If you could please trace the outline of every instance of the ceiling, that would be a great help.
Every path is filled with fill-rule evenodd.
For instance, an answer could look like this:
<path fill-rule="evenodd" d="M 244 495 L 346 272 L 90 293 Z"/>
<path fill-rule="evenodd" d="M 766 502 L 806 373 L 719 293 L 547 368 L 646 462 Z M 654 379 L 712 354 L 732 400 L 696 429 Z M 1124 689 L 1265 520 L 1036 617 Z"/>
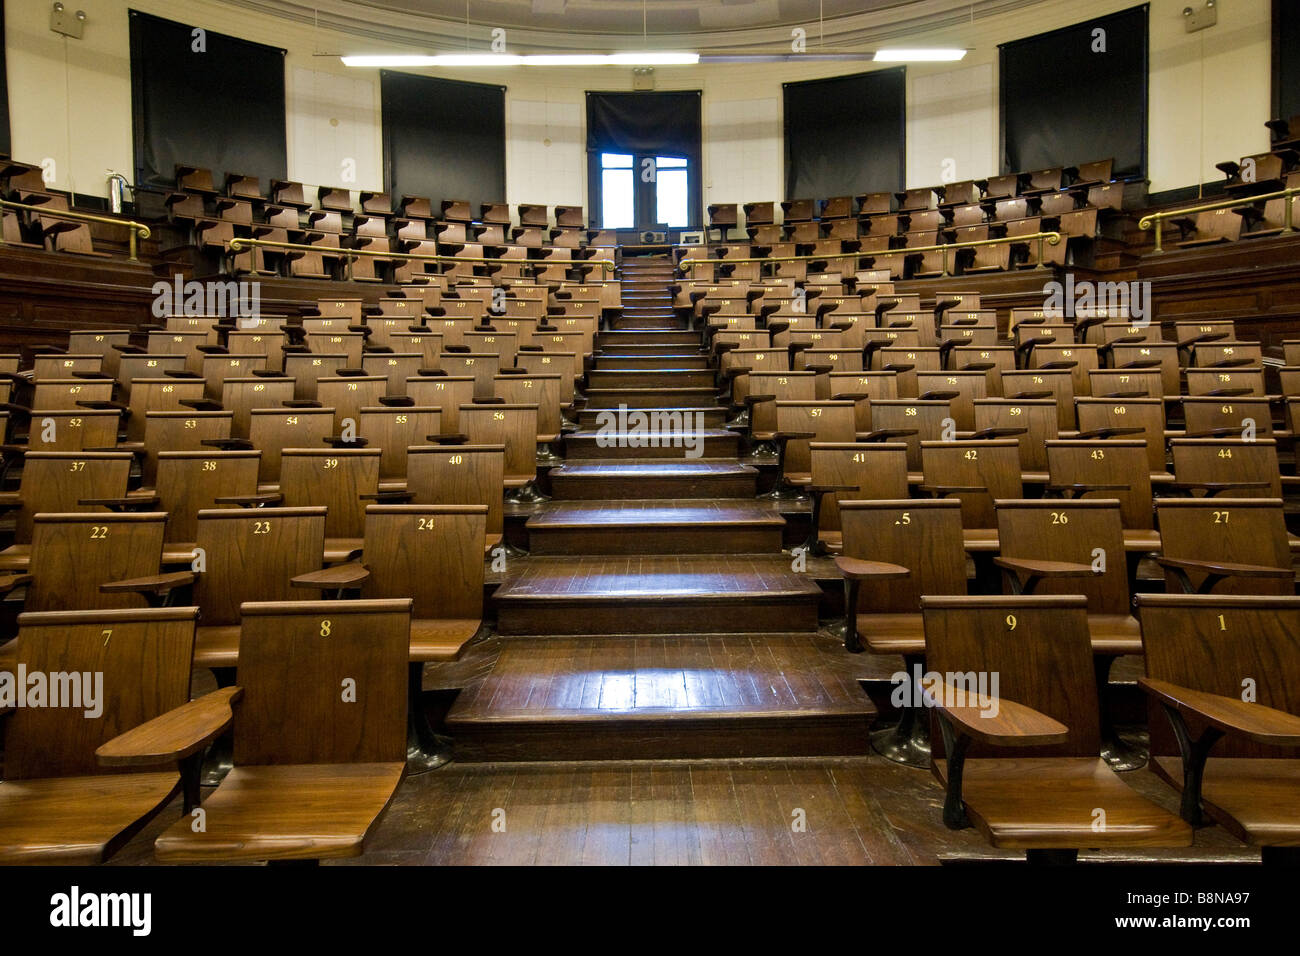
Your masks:
<path fill-rule="evenodd" d="M 347 52 L 372 52 L 380 47 L 371 39 L 406 49 L 423 51 L 487 49 L 493 28 L 505 28 L 507 48 L 512 52 L 583 49 L 601 52 L 641 48 L 789 52 L 793 27 L 805 28 L 810 53 L 820 45 L 863 48 L 925 31 L 951 29 L 956 39 L 970 21 L 1031 4 L 1037 0 L 224 0 L 231 4 L 349 34 L 359 39 Z"/>

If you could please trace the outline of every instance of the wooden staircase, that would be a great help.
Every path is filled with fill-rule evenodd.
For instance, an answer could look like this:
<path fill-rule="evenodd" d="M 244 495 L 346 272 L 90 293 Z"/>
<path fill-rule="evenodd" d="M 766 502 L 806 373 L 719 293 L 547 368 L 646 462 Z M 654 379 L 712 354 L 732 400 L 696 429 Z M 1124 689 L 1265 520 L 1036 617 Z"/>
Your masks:
<path fill-rule="evenodd" d="M 785 520 L 771 502 L 756 498 L 758 470 L 740 459 L 739 435 L 722 427 L 726 410 L 718 403 L 713 366 L 698 331 L 685 329 L 672 308 L 672 265 L 666 258 L 626 258 L 620 268 L 624 309 L 599 336 L 576 431 L 565 436 L 566 461 L 550 470 L 552 500 L 538 506 L 526 524 L 530 556 L 516 560 L 494 597 L 499 635 L 493 665 L 461 692 L 445 721 L 460 760 L 624 759 L 862 754 L 868 751 L 867 729 L 876 711 L 856 680 L 862 664 L 817 627 L 821 590 L 782 547 Z"/>

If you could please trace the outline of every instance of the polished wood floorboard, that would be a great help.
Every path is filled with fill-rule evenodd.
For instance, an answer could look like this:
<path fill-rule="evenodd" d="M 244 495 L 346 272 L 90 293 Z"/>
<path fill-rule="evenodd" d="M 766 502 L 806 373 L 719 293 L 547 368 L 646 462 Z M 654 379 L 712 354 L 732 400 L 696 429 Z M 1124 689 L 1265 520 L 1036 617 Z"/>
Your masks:
<path fill-rule="evenodd" d="M 871 674 L 860 656 L 845 654 L 832 638 L 817 633 L 778 635 L 643 636 L 623 638 L 591 638 L 573 637 L 497 639 L 501 647 L 491 673 L 462 690 L 451 719 L 516 720 L 526 717 L 684 716 L 725 712 L 735 714 L 861 713 L 868 709 L 866 696 L 856 679 Z"/>
<path fill-rule="evenodd" d="M 391 807 L 362 856 L 339 865 L 924 865 L 970 860 L 1020 859 L 1020 855 L 990 848 L 976 830 L 949 831 L 940 822 L 941 790 L 928 772 L 901 767 L 875 755 L 866 757 L 624 762 L 453 764 L 403 782 Z M 1214 826 L 1198 831 L 1194 848 L 1172 851 L 1081 853 L 1081 861 L 1255 862 L 1260 856 Z M 110 865 L 152 864 L 152 841 L 181 815 L 178 799 L 122 850 Z M 1129 785 L 1176 810 L 1172 792 L 1145 770 L 1124 775 Z M 800 809 L 807 824 L 802 833 L 793 827 Z M 504 833 L 494 830 L 494 821 L 504 821 Z"/>
<path fill-rule="evenodd" d="M 529 559 L 517 576 L 510 575 L 496 594 L 498 602 L 509 597 L 567 597 L 614 598 L 636 596 L 724 595 L 729 596 L 818 595 L 819 589 L 804 576 L 791 571 L 791 559 L 781 555 L 637 555 L 633 556 L 579 556 Z"/>

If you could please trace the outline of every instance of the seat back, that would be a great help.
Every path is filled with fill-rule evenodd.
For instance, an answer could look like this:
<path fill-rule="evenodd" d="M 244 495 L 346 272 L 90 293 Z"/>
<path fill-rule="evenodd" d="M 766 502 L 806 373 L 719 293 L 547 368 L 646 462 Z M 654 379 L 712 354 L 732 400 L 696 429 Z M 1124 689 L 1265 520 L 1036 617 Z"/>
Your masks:
<path fill-rule="evenodd" d="M 29 675 L 46 674 L 49 693 L 59 693 L 58 706 L 18 707 L 8 719 L 5 738 L 5 778 L 10 781 L 103 773 L 94 753 L 98 746 L 189 701 L 197 607 L 172 608 L 28 612 L 20 615 L 15 664 Z"/>
<path fill-rule="evenodd" d="M 1036 594 L 1082 594 L 1087 596 L 1090 613 L 1124 616 L 1129 611 L 1129 593 L 1119 500 L 1109 499 L 999 501 L 996 506 L 1001 557 L 1067 562 L 1098 568 L 1101 572 L 1085 578 L 1041 579 L 1035 590 Z"/>
<path fill-rule="evenodd" d="M 475 381 L 473 377 L 430 376 L 420 376 L 406 379 L 405 394 L 419 407 L 437 408 L 440 412 L 440 434 L 452 435 L 460 432 L 459 406 L 472 403 L 474 396 Z"/>
<path fill-rule="evenodd" d="M 34 516 L 39 513 L 97 512 L 97 506 L 83 506 L 78 503 L 84 499 L 126 497 L 132 455 L 124 452 L 29 452 L 24 455 L 21 481 L 18 493 L 22 503 L 15 516 L 14 544 L 31 544 Z"/>
<path fill-rule="evenodd" d="M 405 406 L 375 406 L 361 409 L 358 435 L 370 441 L 370 447 L 380 450 L 379 480 L 404 480 L 406 476 L 408 447 L 426 445 L 429 436 L 439 434 L 441 427 L 441 410 L 435 407 Z"/>
<path fill-rule="evenodd" d="M 496 405 L 462 405 L 459 410 L 461 430 L 469 437 L 469 443 L 481 445 L 503 445 L 505 450 L 505 482 L 521 483 L 536 478 L 536 466 L 537 404 Z"/>
<path fill-rule="evenodd" d="M 1268 482 L 1265 488 L 1232 488 L 1229 493 L 1236 498 L 1281 498 L 1283 494 L 1275 439 L 1259 439 L 1248 441 L 1238 438 L 1179 438 L 1171 440 L 1170 447 L 1175 477 L 1181 483 Z"/>
<path fill-rule="evenodd" d="M 1140 431 L 1122 436 L 1145 441 L 1148 467 L 1152 474 L 1165 473 L 1167 469 L 1164 402 L 1159 398 L 1133 399 L 1109 399 L 1093 397 L 1075 399 L 1080 433 L 1095 432 L 1102 429 L 1140 429 Z"/>
<path fill-rule="evenodd" d="M 250 412 L 249 440 L 261 453 L 258 481 L 262 483 L 276 483 L 280 480 L 282 452 L 287 448 L 319 448 L 334 431 L 334 408 L 273 408 L 255 409 Z"/>
<path fill-rule="evenodd" d="M 1137 597 L 1137 616 L 1141 624 L 1146 676 L 1183 687 L 1241 700 L 1249 688 L 1257 704 L 1300 715 L 1300 599 L 1295 596 L 1144 594 Z M 1256 743 L 1239 734 L 1228 734 L 1214 746 L 1210 759 L 1239 757 L 1290 758 L 1300 757 L 1300 748 L 1284 748 Z M 1152 700 L 1149 725 L 1152 756 L 1176 756 L 1179 751 L 1169 722 L 1158 703 Z"/>
<path fill-rule="evenodd" d="M 322 507 L 297 508 L 216 509 L 199 511 L 196 541 L 204 563 L 195 586 L 195 601 L 202 609 L 203 626 L 239 624 L 240 604 L 246 601 L 294 601 L 306 593 L 290 586 L 293 577 L 320 569 L 324 552 L 326 509 Z"/>
<path fill-rule="evenodd" d="M 99 608 L 137 608 L 144 600 L 134 593 L 101 593 L 100 584 L 158 574 L 167 514 L 159 512 L 121 514 L 44 513 L 34 516 L 31 559 L 29 569 L 32 579 L 24 607 L 30 611 L 57 611 Z"/>
<path fill-rule="evenodd" d="M 239 662 L 239 683 L 245 693 L 234 714 L 234 761 L 237 766 L 403 762 L 406 753 L 407 663 L 410 641 L 411 599 L 287 602 L 251 602 L 243 604 Z"/>
<path fill-rule="evenodd" d="M 1292 569 L 1292 559 L 1281 499 L 1215 497 L 1190 499 L 1162 498 L 1156 504 L 1164 557 Z M 1229 576 L 1213 586 L 1215 593 L 1295 595 L 1294 575 L 1282 579 Z M 1176 575 L 1166 570 L 1166 580 L 1169 592 L 1182 591 Z M 1193 587 L 1200 588 L 1206 575 L 1190 569 L 1187 573 Z"/>
<path fill-rule="evenodd" d="M 966 590 L 966 555 L 963 545 L 961 503 L 953 499 L 930 500 L 897 499 L 877 501 L 845 501 L 840 504 L 844 556 L 899 565 L 912 572 L 907 578 L 879 582 L 864 580 L 861 585 L 859 608 L 865 612 L 910 613 L 919 611 L 922 594 L 964 594 Z"/>
<path fill-rule="evenodd" d="M 361 495 L 373 495 L 378 492 L 381 452 L 379 448 L 286 449 L 282 452 L 280 486 L 284 506 L 290 508 L 323 505 L 328 509 L 325 534 L 330 538 L 361 538 L 364 532 L 364 501 Z"/>
<path fill-rule="evenodd" d="M 991 693 L 994 674 L 998 682 L 994 697 L 1014 701 L 1057 720 L 1068 728 L 1068 738 L 1063 744 L 1025 748 L 997 748 L 972 741 L 967 757 L 1096 757 L 1100 748 L 1099 708 L 1085 600 L 1079 596 L 926 596 L 922 601 L 925 630 L 927 672 L 944 675 L 950 684 L 977 689 L 981 675 Z M 936 733 L 932 735 L 932 753 L 937 757 L 943 754 L 943 739 Z"/>
<path fill-rule="evenodd" d="M 117 444 L 118 430 L 121 417 L 118 411 L 113 409 L 105 410 L 67 408 L 42 410 L 32 415 L 27 447 L 33 451 L 47 452 L 113 448 Z"/>
<path fill-rule="evenodd" d="M 433 505 L 486 505 L 486 535 L 500 535 L 503 530 L 503 500 L 505 445 L 492 445 L 457 445 L 416 447 L 410 450 L 407 461 L 407 490 L 417 503 Z"/>
<path fill-rule="evenodd" d="M 1068 493 L 1072 497 L 1088 496 L 1119 499 L 1123 527 L 1130 529 L 1151 529 L 1153 525 L 1152 492 L 1145 442 L 1138 440 L 1111 439 L 1092 441 L 1067 440 L 1049 441 L 1046 447 L 1050 486 L 1093 485 L 1121 485 L 1125 487 Z"/>
<path fill-rule="evenodd" d="M 994 502 L 999 499 L 1020 499 L 1023 494 L 1020 462 L 1019 441 L 1013 439 L 923 442 L 921 446 L 922 466 L 926 488 L 942 486 L 980 488 L 985 490 L 954 492 L 951 497 L 961 502 L 963 527 L 970 529 L 990 529 L 996 526 Z"/>
<path fill-rule="evenodd" d="M 483 542 L 486 532 L 487 507 L 483 505 L 371 505 L 366 508 L 365 563 L 372 573 L 363 586 L 363 595 L 374 598 L 413 597 L 413 615 L 416 620 L 481 620 L 484 598 Z"/>
<path fill-rule="evenodd" d="M 1025 428 L 1026 432 L 1018 436 L 1022 471 L 1047 471 L 1045 442 L 1058 438 L 1059 430 L 1056 403 L 1052 400 L 984 399 L 975 401 L 975 425 L 978 430 L 990 428 Z"/>
<path fill-rule="evenodd" d="M 197 528 L 197 515 L 200 510 L 221 507 L 215 501 L 219 497 L 256 495 L 261 454 L 256 451 L 207 451 L 163 452 L 159 454 L 156 488 L 160 508 L 168 513 L 165 542 L 194 542 Z"/>

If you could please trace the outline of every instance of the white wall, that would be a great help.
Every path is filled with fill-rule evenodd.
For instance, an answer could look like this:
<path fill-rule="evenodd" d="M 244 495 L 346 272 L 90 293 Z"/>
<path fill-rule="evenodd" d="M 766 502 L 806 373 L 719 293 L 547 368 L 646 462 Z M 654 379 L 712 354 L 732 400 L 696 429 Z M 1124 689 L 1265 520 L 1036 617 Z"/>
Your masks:
<path fill-rule="evenodd" d="M 5 9 L 13 156 L 24 161 L 55 160 L 57 187 L 103 196 L 107 169 L 133 171 L 127 0 L 83 0 L 88 19 L 83 40 L 65 40 L 48 30 L 49 0 L 6 0 Z M 1151 0 L 1150 25 L 1149 177 L 1154 191 L 1218 180 L 1215 162 L 1266 149 L 1270 91 L 1270 0 L 1233 0 L 1219 5 L 1219 25 L 1197 34 L 1185 34 L 1181 12 L 1186 0 Z M 365 49 L 365 42 L 212 0 L 131 0 L 129 7 L 286 48 L 289 177 L 311 184 L 341 185 L 344 159 L 356 160 L 356 188 L 378 188 L 383 173 L 378 71 L 347 70 L 335 57 L 312 54 Z M 907 185 L 926 186 L 942 181 L 943 160 L 953 160 L 956 179 L 975 178 L 997 170 L 997 43 L 1075 23 L 1085 15 L 1077 2 L 1045 0 L 1031 8 L 980 18 L 907 39 L 917 45 L 959 45 L 973 49 L 963 63 L 908 66 Z M 763 64 L 658 69 L 657 89 L 702 89 L 705 202 L 736 202 L 783 197 L 782 82 L 853 72 L 844 65 Z M 519 69 L 473 71 L 472 79 L 507 85 L 507 202 L 586 203 L 584 89 L 631 89 L 630 69 Z M 1088 3 L 1086 15 L 1094 16 L 1131 7 L 1131 0 Z M 213 134 L 219 136 L 223 123 L 239 123 L 213 104 Z"/>

